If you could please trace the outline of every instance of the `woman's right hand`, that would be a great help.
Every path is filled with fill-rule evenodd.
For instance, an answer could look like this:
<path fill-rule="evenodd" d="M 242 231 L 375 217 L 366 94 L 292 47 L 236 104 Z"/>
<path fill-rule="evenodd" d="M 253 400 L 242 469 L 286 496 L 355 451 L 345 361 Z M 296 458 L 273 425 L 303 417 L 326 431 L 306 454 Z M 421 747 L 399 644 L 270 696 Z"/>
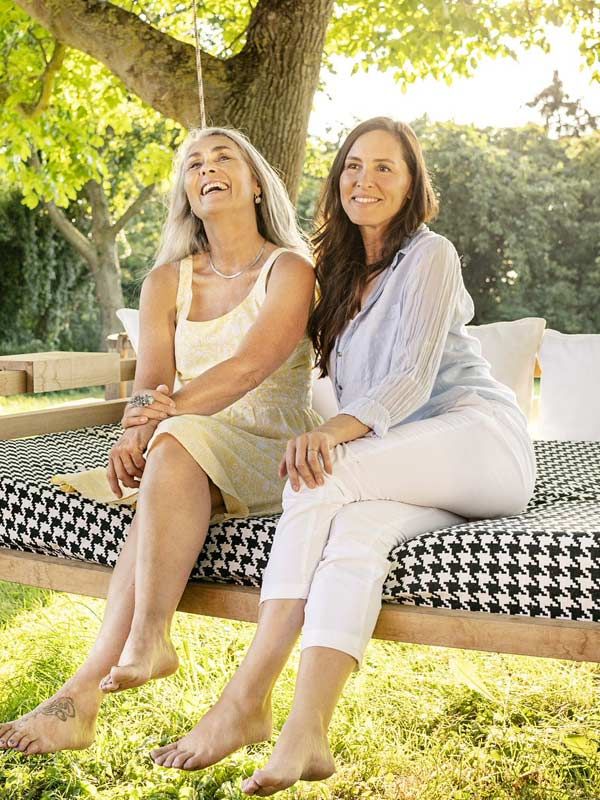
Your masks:
<path fill-rule="evenodd" d="M 122 497 L 122 491 L 119 485 L 119 479 L 126 486 L 130 488 L 139 488 L 139 482 L 135 478 L 141 479 L 146 464 L 143 454 L 154 432 L 156 426 L 150 422 L 143 426 L 138 425 L 123 432 L 120 438 L 112 447 L 109 453 L 109 462 L 107 468 L 107 476 L 109 484 L 114 494 L 118 497 Z"/>

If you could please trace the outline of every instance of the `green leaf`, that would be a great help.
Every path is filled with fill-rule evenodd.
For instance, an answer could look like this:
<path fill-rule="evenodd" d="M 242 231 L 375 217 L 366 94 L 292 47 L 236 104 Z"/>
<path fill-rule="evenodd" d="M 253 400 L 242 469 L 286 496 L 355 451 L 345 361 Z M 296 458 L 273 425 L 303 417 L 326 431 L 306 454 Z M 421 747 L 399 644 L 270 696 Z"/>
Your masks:
<path fill-rule="evenodd" d="M 456 685 L 464 685 L 493 703 L 497 703 L 497 699 L 491 691 L 489 690 L 474 664 L 460 657 L 452 657 L 450 660 L 450 671 Z"/>
<path fill-rule="evenodd" d="M 564 736 L 562 739 L 563 744 L 572 752 L 577 755 L 587 758 L 592 758 L 596 756 L 598 752 L 598 743 L 595 741 L 583 735 Z"/>

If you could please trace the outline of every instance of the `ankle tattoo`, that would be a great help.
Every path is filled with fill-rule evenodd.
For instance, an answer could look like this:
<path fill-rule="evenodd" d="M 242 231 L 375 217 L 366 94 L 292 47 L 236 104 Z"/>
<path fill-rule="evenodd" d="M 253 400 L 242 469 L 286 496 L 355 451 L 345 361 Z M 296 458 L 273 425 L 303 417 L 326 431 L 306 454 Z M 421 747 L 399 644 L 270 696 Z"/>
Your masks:
<path fill-rule="evenodd" d="M 61 721 L 65 721 L 69 718 L 74 718 L 76 715 L 75 705 L 73 699 L 69 697 L 64 697 L 51 702 L 38 710 L 35 714 L 40 714 L 57 717 Z"/>

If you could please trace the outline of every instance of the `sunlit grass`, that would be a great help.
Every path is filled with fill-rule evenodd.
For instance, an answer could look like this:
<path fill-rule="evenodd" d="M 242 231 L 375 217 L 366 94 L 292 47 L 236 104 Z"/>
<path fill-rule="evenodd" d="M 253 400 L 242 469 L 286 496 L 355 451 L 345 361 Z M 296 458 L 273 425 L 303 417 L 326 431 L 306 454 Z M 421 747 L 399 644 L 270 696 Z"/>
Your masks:
<path fill-rule="evenodd" d="M 594 800 L 600 799 L 600 765 L 598 761 L 600 667 L 590 664 L 466 652 L 373 641 L 361 671 L 352 676 L 333 719 L 330 738 L 338 770 L 330 780 L 317 784 L 304 783 L 278 796 L 285 800 L 296 798 L 319 800 L 378 798 L 386 800 Z M 255 627 L 249 624 L 177 614 L 174 639 L 183 664 L 176 676 L 107 699 L 102 709 L 96 743 L 87 751 L 26 759 L 18 754 L 5 754 L 0 762 L 0 797 L 4 800 L 87 798 L 137 800 L 242 798 L 240 780 L 266 761 L 273 742 L 247 748 L 202 773 L 188 774 L 156 768 L 148 758 L 150 748 L 185 733 L 216 699 L 247 648 Z M 97 632 L 104 605 L 102 601 L 0 585 L 0 719 L 23 713 L 57 690 L 79 665 Z M 274 711 L 275 739 L 291 706 L 298 648 L 277 686 Z"/>
<path fill-rule="evenodd" d="M 40 410 L 70 404 L 104 399 L 104 387 L 91 387 L 61 392 L 52 392 L 28 395 L 12 395 L 4 397 L 0 396 L 0 415 Z"/>

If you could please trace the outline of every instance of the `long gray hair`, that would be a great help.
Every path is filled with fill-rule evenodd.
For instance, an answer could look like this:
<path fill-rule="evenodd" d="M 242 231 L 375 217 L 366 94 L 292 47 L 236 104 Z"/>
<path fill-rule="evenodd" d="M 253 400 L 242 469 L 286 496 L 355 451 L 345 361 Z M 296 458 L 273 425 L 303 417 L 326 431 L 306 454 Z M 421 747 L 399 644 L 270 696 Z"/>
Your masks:
<path fill-rule="evenodd" d="M 184 163 L 191 145 L 206 136 L 221 135 L 227 137 L 238 146 L 261 188 L 262 202 L 255 207 L 258 231 L 266 239 L 279 247 L 284 247 L 307 255 L 310 249 L 305 236 L 298 225 L 295 211 L 283 182 L 266 160 L 242 133 L 234 129 L 215 127 L 191 130 L 179 149 L 176 157 L 167 218 L 162 231 L 161 239 L 154 266 L 180 260 L 186 256 L 208 250 L 208 241 L 203 222 L 191 213 L 191 207 L 184 188 Z"/>

